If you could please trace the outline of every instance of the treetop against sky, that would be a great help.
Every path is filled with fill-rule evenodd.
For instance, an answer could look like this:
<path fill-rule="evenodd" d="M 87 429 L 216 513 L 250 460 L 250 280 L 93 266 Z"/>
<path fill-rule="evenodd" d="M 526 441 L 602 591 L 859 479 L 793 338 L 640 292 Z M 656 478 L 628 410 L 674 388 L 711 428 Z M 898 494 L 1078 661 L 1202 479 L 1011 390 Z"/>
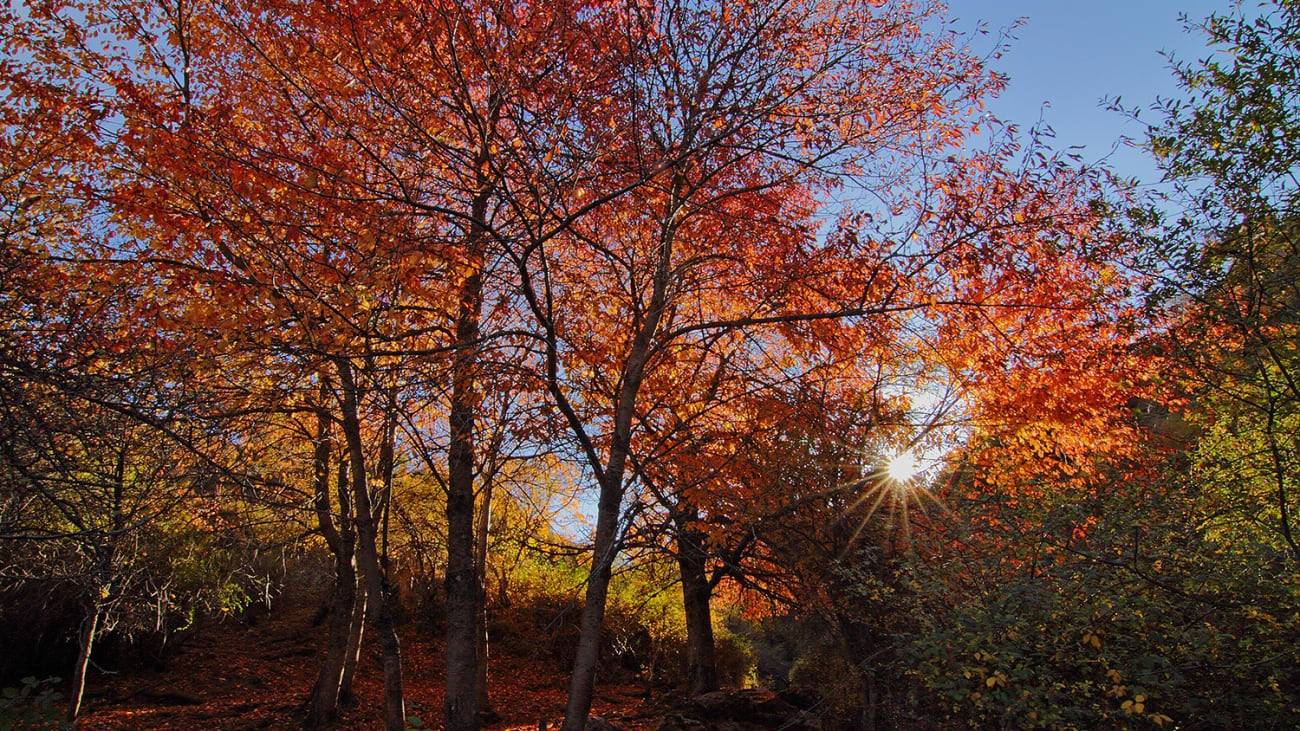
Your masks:
<path fill-rule="evenodd" d="M 1058 2 L 1054 0 L 977 0 L 953 3 L 950 12 L 959 29 L 972 30 L 982 21 L 990 34 L 971 43 L 976 52 L 987 49 L 999 30 L 1007 29 L 1013 37 L 1004 56 L 991 62 L 992 69 L 1010 76 L 1008 87 L 988 106 L 994 115 L 1025 128 L 1037 124 L 1040 118 L 1056 131 L 1056 146 L 1083 146 L 1082 159 L 1088 163 L 1105 157 L 1120 175 L 1139 177 L 1143 183 L 1156 183 L 1161 175 L 1145 152 L 1122 145 L 1112 151 L 1123 136 L 1141 143 L 1145 127 L 1105 108 L 1104 100 L 1119 97 L 1126 107 L 1146 108 L 1159 97 L 1177 96 L 1177 89 L 1164 52 L 1181 61 L 1191 61 L 1208 55 L 1201 35 L 1186 32 L 1180 14 L 1193 23 L 1227 9 L 1226 3 L 1203 0 L 1099 0 L 1095 2 Z"/>

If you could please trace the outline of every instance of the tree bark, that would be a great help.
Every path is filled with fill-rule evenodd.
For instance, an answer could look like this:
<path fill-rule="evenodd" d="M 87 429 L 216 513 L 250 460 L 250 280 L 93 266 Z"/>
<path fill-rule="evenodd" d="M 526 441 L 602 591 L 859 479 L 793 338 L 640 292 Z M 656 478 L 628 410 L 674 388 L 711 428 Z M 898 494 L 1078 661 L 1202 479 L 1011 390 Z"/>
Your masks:
<path fill-rule="evenodd" d="M 719 684 L 716 662 L 716 651 L 710 607 L 712 587 L 707 574 L 707 553 L 704 545 L 705 535 L 691 528 L 692 516 L 680 515 L 674 518 L 677 530 L 677 557 L 680 574 L 687 631 L 687 688 L 692 696 L 718 690 Z"/>
<path fill-rule="evenodd" d="M 491 523 L 491 511 L 493 484 L 492 479 L 486 479 L 482 487 L 479 512 L 476 517 L 475 554 L 476 587 L 479 594 L 476 616 L 475 643 L 476 676 L 475 681 L 477 701 L 480 713 L 486 713 L 492 710 L 488 688 L 489 668 L 489 643 L 486 593 L 487 587 L 487 556 Z"/>
<path fill-rule="evenodd" d="M 394 389 L 390 394 L 385 412 L 384 429 L 379 458 L 379 473 L 382 483 L 380 510 L 382 521 L 381 566 L 386 583 L 391 581 L 391 574 L 389 544 L 394 462 L 394 445 L 396 426 L 396 398 Z"/>
<path fill-rule="evenodd" d="M 320 407 L 317 412 L 317 428 L 313 464 L 315 490 L 314 505 L 319 529 L 334 557 L 335 572 L 333 593 L 331 597 L 332 613 L 325 658 L 308 701 L 308 710 L 304 725 L 309 730 L 330 728 L 338 722 L 341 683 L 349 629 L 355 600 L 356 576 L 350 532 L 346 527 L 348 521 L 347 508 L 350 501 L 342 500 L 337 525 L 334 517 L 330 495 L 330 468 L 331 460 L 330 415 L 323 405 L 328 395 L 328 385 L 322 379 Z M 344 479 L 345 462 L 340 462 L 340 479 Z"/>
<path fill-rule="evenodd" d="M 386 731 L 406 731 L 400 649 L 391 611 L 383 587 L 383 576 L 379 561 L 374 508 L 367 488 L 364 451 L 359 418 L 358 389 L 354 380 L 351 364 L 344 357 L 336 357 L 334 361 L 339 375 L 342 397 L 343 431 L 348 448 L 357 537 L 356 557 L 365 580 L 368 597 L 368 614 L 378 636 L 384 679 L 384 718 Z"/>
<path fill-rule="evenodd" d="M 563 731 L 585 731 L 592 703 L 612 567 L 618 546 L 618 520 L 622 499 L 622 470 L 616 477 L 607 472 L 601 487 L 592 568 L 589 575 L 580 627 L 580 632 L 570 686 Z"/>
<path fill-rule="evenodd" d="M 651 300 L 625 360 L 619 391 L 614 404 L 614 416 L 608 457 L 603 467 L 591 456 L 593 470 L 597 473 L 600 489 L 592 567 L 589 574 L 575 662 L 562 731 L 585 731 L 591 707 L 612 566 L 620 546 L 619 522 L 624 494 L 623 482 L 632 441 L 632 429 L 637 399 L 654 346 L 654 341 L 668 302 L 672 254 L 682 203 L 681 192 L 686 184 L 684 176 L 675 172 L 664 217 L 656 257 Z M 552 350 L 548 385 L 553 395 L 559 395 L 555 369 L 556 354 Z M 575 423 L 573 428 L 585 434 L 585 428 Z"/>
<path fill-rule="evenodd" d="M 328 729 L 337 724 L 342 697 L 343 674 L 356 597 L 356 577 L 350 554 L 345 560 L 343 556 L 336 556 L 336 575 L 332 601 L 333 607 L 325 658 L 309 701 L 308 713 L 304 726 L 308 729 Z"/>
<path fill-rule="evenodd" d="M 474 514 L 474 492 L 476 433 L 476 420 L 479 398 L 476 374 L 483 285 L 483 243 L 487 233 L 486 222 L 490 185 L 487 177 L 488 151 L 482 150 L 478 162 L 478 187 L 471 202 L 471 228 L 466 239 L 466 252 L 470 269 L 461 287 L 456 318 L 456 344 L 452 366 L 452 394 L 449 408 L 448 491 L 446 506 L 448 563 L 445 580 L 446 600 L 446 634 L 445 639 L 446 673 L 444 712 L 447 731 L 477 731 L 480 723 L 479 695 L 477 691 L 477 647 L 476 632 L 482 599 L 482 592 L 475 567 Z"/>
<path fill-rule="evenodd" d="M 340 682 L 339 703 L 341 707 L 348 708 L 355 705 L 356 700 L 353 688 L 353 682 L 357 665 L 359 661 L 365 627 L 365 620 L 368 602 L 368 595 L 363 584 L 357 586 L 356 599 L 351 617 L 342 674 Z"/>
<path fill-rule="evenodd" d="M 65 718 L 66 723 L 70 726 L 74 725 L 79 715 L 84 694 L 85 680 L 94 639 L 97 631 L 100 617 L 100 611 L 97 603 L 84 620 L 79 635 L 79 651 L 74 670 L 68 708 Z"/>

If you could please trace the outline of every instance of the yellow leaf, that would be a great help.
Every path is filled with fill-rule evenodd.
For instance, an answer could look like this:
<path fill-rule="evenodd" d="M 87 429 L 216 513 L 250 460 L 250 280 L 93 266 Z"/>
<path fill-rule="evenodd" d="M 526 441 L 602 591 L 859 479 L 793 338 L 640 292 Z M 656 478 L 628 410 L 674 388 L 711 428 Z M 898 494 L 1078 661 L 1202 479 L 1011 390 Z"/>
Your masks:
<path fill-rule="evenodd" d="M 996 685 L 997 679 L 991 676 L 991 677 L 987 678 L 985 682 L 987 687 L 993 687 Z"/>

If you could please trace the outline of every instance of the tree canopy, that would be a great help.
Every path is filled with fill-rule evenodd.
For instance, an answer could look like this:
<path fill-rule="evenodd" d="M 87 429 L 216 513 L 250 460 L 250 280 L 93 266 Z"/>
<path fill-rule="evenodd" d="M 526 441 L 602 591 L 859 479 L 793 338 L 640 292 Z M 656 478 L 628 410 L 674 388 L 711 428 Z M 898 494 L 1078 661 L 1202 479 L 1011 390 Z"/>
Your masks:
<path fill-rule="evenodd" d="M 1252 727 L 1294 717 L 1298 422 L 1296 188 L 1297 9 L 1290 2 L 1213 16 L 1200 26 L 1216 55 L 1174 69 L 1187 98 L 1157 104 L 1147 146 L 1165 171 L 1169 194 L 1157 201 L 981 112 L 1004 83 L 950 26 L 944 6 L 904 0 L 457 2 L 374 0 L 296 4 L 256 0 L 78 1 L 16 4 L 2 11 L 0 341 L 0 635 L 27 606 L 49 607 L 48 631 L 75 655 L 67 721 L 75 722 L 98 637 L 140 644 L 261 602 L 321 602 L 322 658 L 299 714 L 308 728 L 333 728 L 352 709 L 371 643 L 380 661 L 383 727 L 409 727 L 411 615 L 444 653 L 442 722 L 451 730 L 491 724 L 499 613 L 552 612 L 567 680 L 563 728 L 584 730 L 616 644 L 700 696 L 736 680 L 744 642 L 771 683 L 814 683 L 829 726 Z M 786 643 L 799 657 L 777 670 L 757 649 Z M 294 582 L 311 571 L 329 577 L 312 590 Z M 681 603 L 656 600 L 677 584 Z"/>

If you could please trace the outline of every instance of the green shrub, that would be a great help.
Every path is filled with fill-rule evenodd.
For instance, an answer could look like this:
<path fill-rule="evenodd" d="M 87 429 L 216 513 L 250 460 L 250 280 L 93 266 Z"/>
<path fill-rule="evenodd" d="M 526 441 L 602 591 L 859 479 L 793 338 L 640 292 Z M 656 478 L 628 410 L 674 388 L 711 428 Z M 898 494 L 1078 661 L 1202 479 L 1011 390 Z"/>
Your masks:
<path fill-rule="evenodd" d="M 0 694 L 0 727 L 8 729 L 54 729 L 63 728 L 61 709 L 54 705 L 64 697 L 53 688 L 62 679 L 54 677 L 39 680 L 32 675 L 22 679 L 20 687 L 4 687 Z"/>
<path fill-rule="evenodd" d="M 732 631 L 726 626 L 715 626 L 715 658 L 719 681 L 723 686 L 752 687 L 757 684 L 756 671 L 757 658 L 748 640 Z"/>
<path fill-rule="evenodd" d="M 810 691 L 818 701 L 813 711 L 821 718 L 824 728 L 845 728 L 851 725 L 861 709 L 866 694 L 861 678 L 855 667 L 839 653 L 823 649 L 807 653 L 796 659 L 790 671 L 790 682 L 792 686 Z"/>

